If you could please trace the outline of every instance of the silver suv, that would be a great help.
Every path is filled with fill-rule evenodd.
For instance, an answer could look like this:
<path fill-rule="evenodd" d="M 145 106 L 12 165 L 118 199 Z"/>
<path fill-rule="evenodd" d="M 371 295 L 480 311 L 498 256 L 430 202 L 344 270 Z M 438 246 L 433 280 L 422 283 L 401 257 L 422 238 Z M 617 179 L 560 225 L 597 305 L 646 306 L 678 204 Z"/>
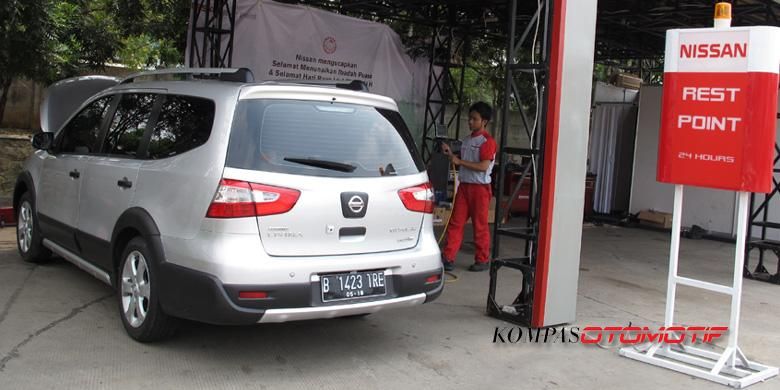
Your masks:
<path fill-rule="evenodd" d="M 37 150 L 27 161 L 14 189 L 13 203 L 18 219 L 18 249 L 25 261 L 46 261 L 53 251 L 116 289 L 119 314 L 129 335 L 139 341 L 153 341 L 173 334 L 177 317 L 216 324 L 245 324 L 366 315 L 383 309 L 416 305 L 434 300 L 443 289 L 440 253 L 432 229 L 432 189 L 411 137 L 392 99 L 360 91 L 360 83 L 328 86 L 275 82 L 251 83 L 251 71 L 194 69 L 169 72 L 186 80 L 145 80 L 150 74 L 128 78 L 107 88 L 95 79 L 62 82 L 65 93 L 54 88 L 42 111 L 52 117 L 56 107 L 77 101 L 79 83 L 101 89 L 58 125 L 56 120 L 42 121 L 51 128 L 32 139 Z"/>

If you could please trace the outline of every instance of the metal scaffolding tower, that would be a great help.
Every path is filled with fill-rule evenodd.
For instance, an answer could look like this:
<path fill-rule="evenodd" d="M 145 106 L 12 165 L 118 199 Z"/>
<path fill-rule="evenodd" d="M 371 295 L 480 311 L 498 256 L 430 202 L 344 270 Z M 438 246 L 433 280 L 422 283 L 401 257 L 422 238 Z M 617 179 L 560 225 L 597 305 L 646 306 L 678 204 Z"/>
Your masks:
<path fill-rule="evenodd" d="M 233 42 L 236 17 L 236 0 L 193 0 L 191 10 L 191 21 L 196 24 L 191 30 L 189 40 L 189 49 L 188 66 L 193 67 L 200 67 L 219 68 L 232 66 Z"/>
<path fill-rule="evenodd" d="M 435 139 L 437 126 L 445 126 L 448 130 L 455 126 L 455 139 L 460 138 L 460 120 L 464 97 L 463 92 L 466 64 L 466 60 L 468 56 L 469 42 L 465 36 L 458 37 L 452 27 L 444 26 L 435 26 L 431 38 L 429 72 L 426 93 L 425 115 L 423 129 L 423 141 L 421 147 L 421 151 L 424 161 L 429 161 L 432 151 L 432 143 Z M 453 112 L 447 113 L 447 106 L 455 108 Z"/>
<path fill-rule="evenodd" d="M 542 187 L 543 155 L 545 138 L 549 63 L 549 29 L 554 11 L 550 0 L 539 1 L 539 6 L 518 37 L 519 26 L 517 11 L 517 0 L 511 0 L 509 5 L 508 24 L 508 39 L 505 69 L 505 84 L 498 161 L 499 171 L 497 176 L 495 221 L 493 227 L 492 260 L 490 270 L 490 283 L 487 305 L 487 314 L 518 324 L 529 325 L 531 321 L 539 223 Z M 503 305 L 497 301 L 496 294 L 498 274 L 504 267 L 522 272 L 522 288 L 512 303 Z M 528 190 L 529 205 L 525 226 L 512 228 L 504 222 L 508 210 L 522 189 Z M 501 241 L 504 236 L 525 240 L 525 250 L 521 255 L 501 256 Z M 530 102 L 522 100 L 524 95 L 518 86 L 518 80 L 531 78 L 535 89 L 534 100 Z M 511 130 L 526 134 L 529 147 L 525 148 L 507 147 Z M 512 104 L 519 110 L 525 130 L 513 129 L 509 120 Z M 520 174 L 505 205 L 502 199 L 505 178 Z M 524 112 L 525 107 L 533 108 L 534 119 L 531 123 Z M 521 159 L 516 163 L 510 163 L 509 156 Z M 527 177 L 530 183 L 525 185 Z"/>

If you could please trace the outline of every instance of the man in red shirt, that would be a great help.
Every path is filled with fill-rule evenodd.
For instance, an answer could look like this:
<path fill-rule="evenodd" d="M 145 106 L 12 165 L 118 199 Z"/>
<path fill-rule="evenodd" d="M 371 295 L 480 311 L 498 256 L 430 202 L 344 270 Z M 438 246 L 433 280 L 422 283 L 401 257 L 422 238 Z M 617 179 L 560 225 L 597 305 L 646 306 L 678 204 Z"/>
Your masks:
<path fill-rule="evenodd" d="M 492 117 L 492 109 L 487 103 L 478 102 L 469 107 L 469 127 L 472 133 L 462 140 L 460 158 L 454 155 L 447 144 L 442 144 L 442 151 L 459 170 L 459 183 L 453 209 L 447 229 L 447 242 L 442 252 L 442 262 L 445 270 L 449 271 L 454 270 L 454 260 L 462 242 L 464 225 L 470 216 L 472 221 L 475 245 L 476 246 L 475 263 L 470 266 L 468 270 L 475 272 L 486 271 L 489 267 L 490 235 L 488 221 L 488 213 L 491 195 L 491 173 L 494 163 L 496 152 L 496 142 L 485 129 Z"/>

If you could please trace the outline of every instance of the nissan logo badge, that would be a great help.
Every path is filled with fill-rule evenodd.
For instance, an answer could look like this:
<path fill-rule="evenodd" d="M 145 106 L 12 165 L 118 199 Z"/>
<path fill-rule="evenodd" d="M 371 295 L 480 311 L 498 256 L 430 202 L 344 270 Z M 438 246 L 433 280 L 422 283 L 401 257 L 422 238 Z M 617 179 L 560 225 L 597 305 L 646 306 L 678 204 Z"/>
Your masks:
<path fill-rule="evenodd" d="M 356 195 L 353 195 L 349 200 L 347 204 L 349 208 L 353 213 L 358 214 L 362 212 L 365 206 L 365 204 L 363 200 L 360 196 Z"/>

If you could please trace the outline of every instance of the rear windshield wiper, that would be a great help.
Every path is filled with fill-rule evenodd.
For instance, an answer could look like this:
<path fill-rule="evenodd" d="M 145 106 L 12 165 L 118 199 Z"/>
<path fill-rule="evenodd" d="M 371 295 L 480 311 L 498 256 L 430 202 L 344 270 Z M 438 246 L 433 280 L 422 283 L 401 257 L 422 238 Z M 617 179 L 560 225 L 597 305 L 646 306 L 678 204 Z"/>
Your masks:
<path fill-rule="evenodd" d="M 332 161 L 315 159 L 311 158 L 303 158 L 285 157 L 283 160 L 300 164 L 312 166 L 325 169 L 334 170 L 344 172 L 353 172 L 356 168 L 356 166 L 349 164 Z"/>

